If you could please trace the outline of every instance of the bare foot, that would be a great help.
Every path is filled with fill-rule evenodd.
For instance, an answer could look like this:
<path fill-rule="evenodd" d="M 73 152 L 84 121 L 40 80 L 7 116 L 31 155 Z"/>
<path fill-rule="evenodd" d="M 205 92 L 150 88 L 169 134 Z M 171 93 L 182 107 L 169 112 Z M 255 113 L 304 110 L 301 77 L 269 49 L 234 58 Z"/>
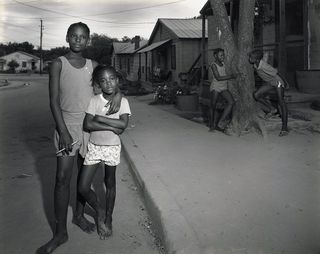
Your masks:
<path fill-rule="evenodd" d="M 92 223 L 86 219 L 83 215 L 79 216 L 74 216 L 72 220 L 72 223 L 78 226 L 79 226 L 79 228 L 85 232 L 90 234 L 91 233 L 95 231 L 95 227 L 96 228 L 94 223 Z"/>
<path fill-rule="evenodd" d="M 289 133 L 289 131 L 287 130 L 281 130 L 279 134 L 280 137 L 287 136 Z"/>
<path fill-rule="evenodd" d="M 68 235 L 66 234 L 64 234 L 60 236 L 54 236 L 49 242 L 42 246 L 38 249 L 37 248 L 36 254 L 49 254 L 53 252 L 56 248 L 66 242 L 67 242 L 68 238 Z"/>
<path fill-rule="evenodd" d="M 108 237 L 107 233 L 107 229 L 104 223 L 105 219 L 104 214 L 103 216 L 103 212 L 98 212 L 96 220 L 97 233 L 98 233 L 100 240 L 106 240 Z"/>
<path fill-rule="evenodd" d="M 108 217 L 110 216 L 106 217 L 105 221 L 105 225 L 107 230 L 106 232 L 108 237 L 110 237 L 112 234 L 112 217 Z"/>

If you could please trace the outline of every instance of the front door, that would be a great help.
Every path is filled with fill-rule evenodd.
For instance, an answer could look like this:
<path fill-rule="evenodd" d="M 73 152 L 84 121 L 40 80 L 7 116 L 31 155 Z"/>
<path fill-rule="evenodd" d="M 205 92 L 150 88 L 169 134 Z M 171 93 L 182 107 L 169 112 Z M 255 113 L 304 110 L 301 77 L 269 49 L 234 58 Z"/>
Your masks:
<path fill-rule="evenodd" d="M 305 49 L 306 45 L 305 36 L 306 29 L 305 28 L 305 7 L 306 1 L 296 0 L 285 0 L 285 45 L 287 57 L 286 62 L 286 75 L 289 83 L 294 84 L 295 80 L 295 70 L 303 70 L 306 66 L 305 56 L 306 54 Z"/>
<path fill-rule="evenodd" d="M 295 71 L 306 68 L 307 59 L 306 48 L 307 43 L 305 34 L 307 30 L 305 21 L 307 13 L 306 8 L 306 1 L 298 0 L 257 0 L 256 5 L 255 27 L 254 34 L 254 46 L 261 49 L 265 52 L 269 52 L 269 63 L 278 68 L 279 72 L 285 76 L 291 87 L 295 87 Z"/>

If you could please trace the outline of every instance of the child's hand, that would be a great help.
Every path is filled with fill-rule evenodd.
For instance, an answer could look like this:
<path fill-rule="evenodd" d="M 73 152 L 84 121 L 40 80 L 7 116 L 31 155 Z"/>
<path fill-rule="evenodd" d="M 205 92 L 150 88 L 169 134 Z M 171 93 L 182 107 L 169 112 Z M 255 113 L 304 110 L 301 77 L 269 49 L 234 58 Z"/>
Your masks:
<path fill-rule="evenodd" d="M 59 142 L 59 150 L 62 149 L 66 148 L 65 149 L 62 153 L 63 153 L 63 155 L 67 154 L 68 156 L 69 152 L 71 152 L 73 148 L 72 147 L 73 140 L 70 134 L 68 133 L 64 133 L 60 135 Z"/>
<path fill-rule="evenodd" d="M 110 104 L 109 109 L 106 114 L 107 115 L 113 114 L 119 111 L 121 102 L 122 96 L 120 92 L 119 92 L 115 94 L 113 98 L 110 102 L 109 104 L 108 102 L 109 106 Z"/>

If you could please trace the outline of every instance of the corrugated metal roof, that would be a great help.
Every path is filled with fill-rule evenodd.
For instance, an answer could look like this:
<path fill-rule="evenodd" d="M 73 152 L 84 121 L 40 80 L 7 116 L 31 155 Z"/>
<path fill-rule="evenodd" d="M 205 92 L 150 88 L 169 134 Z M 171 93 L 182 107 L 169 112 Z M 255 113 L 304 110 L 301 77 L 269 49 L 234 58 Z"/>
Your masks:
<path fill-rule="evenodd" d="M 141 40 L 140 43 L 140 45 L 138 49 L 135 49 L 135 44 L 130 42 L 125 43 L 123 42 L 114 42 L 113 44 L 115 53 L 118 54 L 132 54 L 134 53 L 146 45 L 147 45 L 148 41 L 146 40 Z"/>
<path fill-rule="evenodd" d="M 121 51 L 129 46 L 130 46 L 131 42 L 113 42 L 113 46 L 115 54 L 117 54 L 121 52 Z"/>
<path fill-rule="evenodd" d="M 197 39 L 202 38 L 202 19 L 159 19 L 160 22 L 166 26 L 173 32 L 175 33 L 177 37 L 182 38 L 186 38 L 190 39 L 197 38 Z M 205 34 L 206 38 L 208 35 L 207 30 L 207 19 L 206 22 L 206 32 Z"/>
<path fill-rule="evenodd" d="M 167 40 L 156 42 L 152 44 L 147 47 L 143 48 L 142 50 L 138 51 L 138 53 L 142 53 L 153 50 L 154 49 L 170 41 L 170 39 Z"/>

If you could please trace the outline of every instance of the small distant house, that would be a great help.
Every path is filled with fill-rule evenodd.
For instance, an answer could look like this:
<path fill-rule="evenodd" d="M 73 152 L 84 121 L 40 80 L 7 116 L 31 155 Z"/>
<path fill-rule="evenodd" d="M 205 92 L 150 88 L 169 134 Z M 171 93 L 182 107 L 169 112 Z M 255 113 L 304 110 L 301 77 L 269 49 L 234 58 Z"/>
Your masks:
<path fill-rule="evenodd" d="M 188 74 L 194 73 L 194 77 L 199 76 L 197 71 L 200 70 L 200 61 L 202 48 L 206 45 L 207 32 L 205 34 L 203 39 L 202 36 L 202 30 L 208 31 L 202 27 L 207 26 L 206 21 L 202 21 L 201 19 L 161 19 L 163 18 L 157 20 L 156 24 L 149 39 L 148 46 L 138 51 L 140 61 L 141 81 L 150 82 L 163 78 L 178 82 L 181 73 Z"/>
<path fill-rule="evenodd" d="M 21 51 L 17 51 L 0 57 L 0 71 L 5 71 L 10 69 L 11 68 L 7 65 L 10 61 L 14 60 L 20 65 L 15 69 L 16 71 L 17 72 L 30 72 L 39 71 L 40 69 L 40 58 L 34 55 Z"/>
<path fill-rule="evenodd" d="M 136 52 L 146 46 L 148 41 L 146 40 L 140 40 L 140 36 L 135 36 L 133 40 L 133 42 L 113 42 L 112 49 L 112 65 L 118 70 L 125 74 L 129 80 L 137 80 L 139 77 L 139 56 Z"/>

